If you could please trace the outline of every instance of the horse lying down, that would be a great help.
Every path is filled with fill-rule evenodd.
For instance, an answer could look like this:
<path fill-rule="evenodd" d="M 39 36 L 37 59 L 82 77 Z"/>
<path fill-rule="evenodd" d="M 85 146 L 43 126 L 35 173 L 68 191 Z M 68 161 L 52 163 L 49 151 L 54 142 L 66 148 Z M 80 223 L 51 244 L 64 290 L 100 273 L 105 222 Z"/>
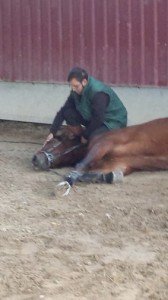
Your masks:
<path fill-rule="evenodd" d="M 65 176 L 65 180 L 62 184 L 68 183 L 71 187 L 76 181 L 89 182 L 100 182 L 111 183 L 118 180 L 121 180 L 122 176 L 126 176 L 136 171 L 149 171 L 168 170 L 168 118 L 163 118 L 150 121 L 145 123 L 111 131 L 96 136 L 92 139 L 87 147 L 79 143 L 79 140 L 66 138 L 58 142 L 59 146 L 55 147 L 48 144 L 35 155 L 33 159 L 33 163 L 36 167 L 41 165 L 45 165 L 45 168 L 67 166 L 76 164 L 74 170 Z M 40 159 L 42 163 L 39 163 Z"/>
<path fill-rule="evenodd" d="M 58 132 L 55 138 L 53 139 L 45 145 L 34 155 L 32 159 L 32 163 L 35 168 L 35 169 L 46 170 L 57 168 L 75 166 L 76 164 L 77 163 L 83 159 L 87 152 L 87 146 L 83 144 L 81 144 L 79 136 L 74 136 L 71 131 L 70 131 L 68 126 L 62 126 L 60 130 Z"/>

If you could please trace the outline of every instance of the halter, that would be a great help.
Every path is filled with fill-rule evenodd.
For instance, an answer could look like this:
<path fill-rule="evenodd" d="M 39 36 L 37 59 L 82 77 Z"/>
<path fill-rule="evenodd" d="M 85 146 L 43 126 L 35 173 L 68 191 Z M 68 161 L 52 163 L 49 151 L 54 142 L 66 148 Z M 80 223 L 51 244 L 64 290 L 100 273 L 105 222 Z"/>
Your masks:
<path fill-rule="evenodd" d="M 47 164 L 48 168 L 50 168 L 52 163 L 54 159 L 54 155 L 51 153 L 47 151 L 41 151 L 39 152 L 44 153 L 44 154 L 47 159 Z M 66 150 L 62 152 L 59 152 L 57 155 L 57 157 L 60 157 L 67 154 L 76 149 L 80 148 L 80 147 L 84 145 L 81 144 L 77 144 L 79 145 L 75 145 Z"/>
<path fill-rule="evenodd" d="M 45 153 L 44 154 L 47 159 L 47 167 L 50 168 L 53 161 L 53 157 L 54 159 L 53 154 L 50 153 L 46 151 L 41 151 L 41 153 Z"/>

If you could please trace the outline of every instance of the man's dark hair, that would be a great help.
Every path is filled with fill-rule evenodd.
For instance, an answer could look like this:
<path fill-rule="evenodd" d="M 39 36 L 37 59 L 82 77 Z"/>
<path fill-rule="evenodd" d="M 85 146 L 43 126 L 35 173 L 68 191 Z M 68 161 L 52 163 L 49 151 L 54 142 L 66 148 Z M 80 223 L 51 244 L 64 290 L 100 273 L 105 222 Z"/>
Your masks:
<path fill-rule="evenodd" d="M 79 67 L 76 67 L 72 68 L 68 75 L 68 82 L 75 78 L 77 80 L 80 82 L 82 82 L 83 78 L 84 79 L 88 80 L 88 74 L 85 69 Z"/>

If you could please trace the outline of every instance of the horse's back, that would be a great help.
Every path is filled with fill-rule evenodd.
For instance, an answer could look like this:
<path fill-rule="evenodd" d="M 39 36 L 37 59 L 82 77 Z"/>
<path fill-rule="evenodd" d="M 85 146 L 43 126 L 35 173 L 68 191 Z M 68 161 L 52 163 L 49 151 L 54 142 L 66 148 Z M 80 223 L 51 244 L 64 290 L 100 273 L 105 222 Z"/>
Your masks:
<path fill-rule="evenodd" d="M 168 118 L 159 118 L 161 119 L 157 119 L 140 124 L 130 126 L 120 129 L 112 130 L 108 132 L 102 134 L 96 137 L 92 140 L 90 144 L 90 148 L 96 143 L 108 143 L 113 145 L 130 143 L 135 141 L 137 142 L 141 142 L 145 141 L 146 142 L 150 140 L 159 141 L 164 143 L 168 142 Z"/>

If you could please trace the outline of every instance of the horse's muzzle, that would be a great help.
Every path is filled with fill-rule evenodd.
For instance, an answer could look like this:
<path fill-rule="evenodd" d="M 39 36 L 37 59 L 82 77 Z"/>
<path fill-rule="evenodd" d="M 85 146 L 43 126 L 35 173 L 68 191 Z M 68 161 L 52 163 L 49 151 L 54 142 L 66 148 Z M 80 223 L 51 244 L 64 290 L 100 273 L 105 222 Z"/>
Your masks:
<path fill-rule="evenodd" d="M 34 155 L 32 159 L 32 163 L 35 169 L 42 170 L 49 170 L 50 166 L 49 161 L 48 163 L 48 159 L 44 153 L 38 153 Z"/>

